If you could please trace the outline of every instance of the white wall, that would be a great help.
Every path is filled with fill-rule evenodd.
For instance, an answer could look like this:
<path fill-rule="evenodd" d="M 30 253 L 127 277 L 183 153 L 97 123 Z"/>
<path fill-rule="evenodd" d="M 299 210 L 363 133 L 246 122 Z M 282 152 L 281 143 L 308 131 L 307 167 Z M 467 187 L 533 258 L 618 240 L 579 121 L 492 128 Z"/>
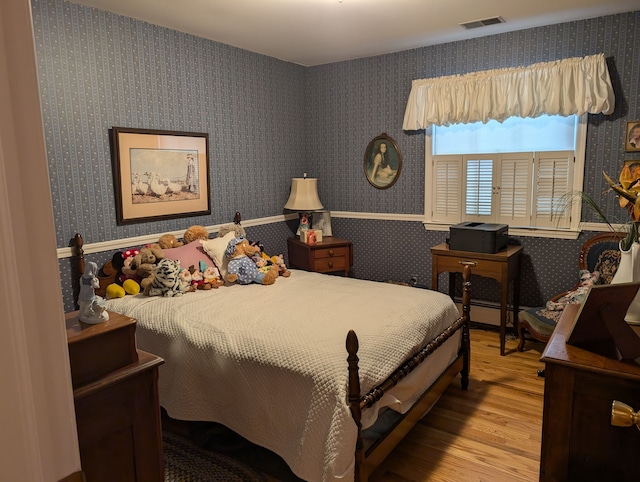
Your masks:
<path fill-rule="evenodd" d="M 0 323 L 0 481 L 57 481 L 79 470 L 80 464 L 64 320 L 52 208 L 37 80 L 30 4 L 29 0 L 1 0 L 0 5 L 0 245 L 4 248 L 0 260 Z"/>

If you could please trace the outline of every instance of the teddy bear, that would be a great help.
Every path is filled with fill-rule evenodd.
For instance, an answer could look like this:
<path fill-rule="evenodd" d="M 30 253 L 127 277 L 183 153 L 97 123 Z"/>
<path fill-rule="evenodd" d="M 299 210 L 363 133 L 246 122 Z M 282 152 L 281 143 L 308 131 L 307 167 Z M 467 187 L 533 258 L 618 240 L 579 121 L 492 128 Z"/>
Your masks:
<path fill-rule="evenodd" d="M 183 246 L 184 243 L 178 240 L 174 235 L 170 234 L 163 234 L 159 239 L 157 245 L 162 249 L 169 249 L 178 247 Z"/>
<path fill-rule="evenodd" d="M 225 256 L 229 259 L 227 269 L 227 274 L 225 280 L 230 283 L 238 283 L 244 285 L 254 283 L 269 285 L 274 283 L 278 276 L 277 270 L 270 270 L 266 272 L 260 272 L 251 258 L 257 251 L 257 248 L 253 246 L 243 237 L 236 237 L 229 242 L 225 251 Z"/>
<path fill-rule="evenodd" d="M 183 236 L 184 243 L 188 244 L 196 240 L 206 240 L 209 238 L 209 234 L 207 230 L 203 226 L 197 225 L 193 225 L 186 230 Z"/>
<path fill-rule="evenodd" d="M 139 278 L 139 282 L 143 292 L 144 293 L 151 280 L 147 278 L 152 278 L 154 275 L 154 267 L 164 258 L 164 254 L 162 250 L 158 248 L 145 246 L 134 256 L 129 266 L 131 270 L 135 270 L 136 276 Z"/>

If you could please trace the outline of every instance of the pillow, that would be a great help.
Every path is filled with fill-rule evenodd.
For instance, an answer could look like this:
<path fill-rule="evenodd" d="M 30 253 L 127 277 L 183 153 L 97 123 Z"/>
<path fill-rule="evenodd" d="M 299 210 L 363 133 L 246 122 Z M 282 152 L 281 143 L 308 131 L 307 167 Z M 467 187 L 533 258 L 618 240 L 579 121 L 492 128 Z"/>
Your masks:
<path fill-rule="evenodd" d="M 208 256 L 199 240 L 196 240 L 179 247 L 166 249 L 163 249 L 164 257 L 173 260 L 180 261 L 180 266 L 187 269 L 192 266 L 198 270 L 200 261 L 203 261 L 207 267 L 213 266 L 213 260 Z"/>
<path fill-rule="evenodd" d="M 213 238 L 202 242 L 203 249 L 213 260 L 218 268 L 222 277 L 226 280 L 227 272 L 228 259 L 225 255 L 225 251 L 229 242 L 236 237 L 236 233 L 232 231 L 226 234 L 222 237 Z"/>

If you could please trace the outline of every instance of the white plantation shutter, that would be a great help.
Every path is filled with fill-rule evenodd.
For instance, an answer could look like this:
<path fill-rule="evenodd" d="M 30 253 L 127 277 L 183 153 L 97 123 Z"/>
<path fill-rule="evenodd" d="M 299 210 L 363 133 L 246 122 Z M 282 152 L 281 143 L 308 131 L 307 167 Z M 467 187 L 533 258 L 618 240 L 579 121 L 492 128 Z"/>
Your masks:
<path fill-rule="evenodd" d="M 435 221 L 449 223 L 458 223 L 461 215 L 462 183 L 462 156 L 438 156 L 433 163 L 432 196 L 432 219 Z"/>
<path fill-rule="evenodd" d="M 479 156 L 463 156 L 464 162 L 465 195 L 464 199 L 465 211 L 465 220 L 470 221 L 488 222 L 492 221 L 494 184 L 493 173 L 494 160 L 489 157 L 479 158 Z"/>
<path fill-rule="evenodd" d="M 499 203 L 496 222 L 503 224 L 525 226 L 529 225 L 530 221 L 531 205 L 531 177 L 533 158 L 532 153 L 514 153 L 512 154 L 502 154 L 500 162 Z"/>
<path fill-rule="evenodd" d="M 571 190 L 573 173 L 574 155 L 572 151 L 558 151 L 537 153 L 534 163 L 534 197 L 533 222 L 534 226 L 563 228 L 570 226 L 570 211 L 565 200 L 566 194 Z"/>

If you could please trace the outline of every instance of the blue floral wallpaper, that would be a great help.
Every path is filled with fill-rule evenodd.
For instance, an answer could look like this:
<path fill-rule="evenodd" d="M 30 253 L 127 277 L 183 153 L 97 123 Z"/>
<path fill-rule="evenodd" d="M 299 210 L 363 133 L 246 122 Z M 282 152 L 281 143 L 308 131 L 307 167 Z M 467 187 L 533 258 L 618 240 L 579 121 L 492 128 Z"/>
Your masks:
<path fill-rule="evenodd" d="M 640 153 L 623 152 L 625 122 L 640 119 L 640 11 L 443 44 L 386 55 L 307 68 L 121 16 L 59 0 L 32 0 L 34 33 L 58 247 L 65 247 L 78 231 L 88 243 L 182 230 L 193 224 L 211 225 L 229 222 L 238 210 L 246 220 L 282 214 L 292 178 L 307 172 L 318 179 L 319 195 L 328 210 L 345 212 L 347 217 L 333 218 L 333 234 L 353 240 L 355 263 L 351 275 L 368 279 L 405 281 L 417 273 L 421 284 L 430 285 L 431 271 L 430 247 L 445 240 L 446 232 L 425 231 L 420 222 L 393 220 L 397 214 L 421 215 L 424 208 L 424 132 L 402 132 L 404 109 L 413 79 L 513 66 L 602 52 L 606 55 L 617 100 L 613 116 L 589 115 L 585 191 L 602 202 L 610 218 L 622 214 L 611 196 L 603 197 L 606 187 L 601 173 L 603 169 L 615 178 L 624 160 L 640 159 Z M 115 126 L 209 133 L 212 213 L 208 216 L 117 226 L 108 129 Z M 577 279 L 577 252 L 589 233 L 574 241 L 527 237 L 516 240 L 524 245 L 521 304 L 533 306 L 572 286 Z M 363 171 L 363 154 L 370 140 L 384 132 L 396 140 L 403 154 L 402 173 L 393 188 L 378 191 L 368 183 Z M 247 233 L 275 251 L 286 253 L 286 239 L 296 227 L 289 222 L 250 227 Z M 474 282 L 474 297 L 495 302 L 498 293 L 492 280 Z M 72 309 L 68 260 L 60 259 L 61 275 L 65 296 L 65 308 Z M 349 213 L 385 213 L 390 219 L 349 219 Z M 91 256 L 98 262 L 110 258 L 110 252 Z M 598 221 L 587 211 L 584 221 Z"/>

